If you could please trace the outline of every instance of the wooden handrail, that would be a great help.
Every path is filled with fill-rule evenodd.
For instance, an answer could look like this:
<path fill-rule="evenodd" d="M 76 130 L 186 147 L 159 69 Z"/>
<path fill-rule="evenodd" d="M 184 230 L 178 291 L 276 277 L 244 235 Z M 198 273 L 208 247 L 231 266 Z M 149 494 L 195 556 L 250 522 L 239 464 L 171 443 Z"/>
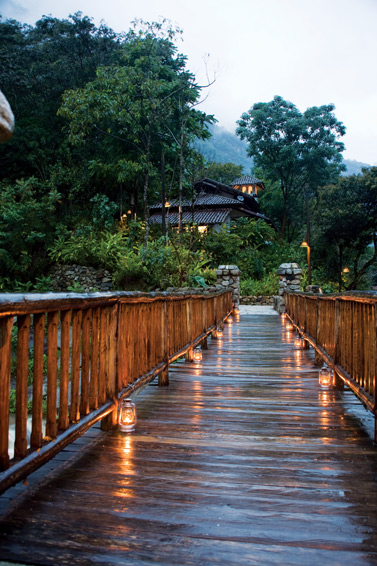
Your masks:
<path fill-rule="evenodd" d="M 0 493 L 36 469 L 99 420 L 106 429 L 116 425 L 119 399 L 129 395 L 159 375 L 159 385 L 168 385 L 168 364 L 192 349 L 226 318 L 233 308 L 231 291 L 217 291 L 190 294 L 186 293 L 131 293 L 127 292 L 78 294 L 0 294 L 0 471 Z M 9 414 L 11 386 L 16 389 L 15 435 L 14 458 L 9 457 Z M 30 404 L 31 408 L 31 429 L 29 440 L 27 427 Z"/>
<path fill-rule="evenodd" d="M 376 382 L 377 372 L 377 293 L 371 292 L 348 292 L 343 294 L 333 295 L 320 295 L 308 293 L 286 293 L 286 310 L 289 317 L 300 333 L 315 349 L 317 353 L 328 365 L 334 372 L 337 378 L 343 381 L 355 394 L 375 417 L 375 441 L 377 441 L 377 386 Z"/>

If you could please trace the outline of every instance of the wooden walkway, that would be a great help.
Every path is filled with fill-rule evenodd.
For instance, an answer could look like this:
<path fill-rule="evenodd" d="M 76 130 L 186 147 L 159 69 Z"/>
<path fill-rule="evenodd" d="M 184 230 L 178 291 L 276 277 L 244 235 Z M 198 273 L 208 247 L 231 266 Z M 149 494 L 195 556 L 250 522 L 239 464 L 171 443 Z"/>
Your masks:
<path fill-rule="evenodd" d="M 241 322 L 225 326 L 223 342 L 211 340 L 201 365 L 179 362 L 171 367 L 169 388 L 159 388 L 153 384 L 137 395 L 139 423 L 135 434 L 106 433 L 93 429 L 44 468 L 29 478 L 28 484 L 13 488 L 1 497 L 0 542 L 0 560 L 32 565 L 194 565 L 337 565 L 377 565 L 377 450 L 372 443 L 373 420 L 350 392 L 319 391 L 312 350 L 296 353 L 278 315 L 242 315 Z"/>

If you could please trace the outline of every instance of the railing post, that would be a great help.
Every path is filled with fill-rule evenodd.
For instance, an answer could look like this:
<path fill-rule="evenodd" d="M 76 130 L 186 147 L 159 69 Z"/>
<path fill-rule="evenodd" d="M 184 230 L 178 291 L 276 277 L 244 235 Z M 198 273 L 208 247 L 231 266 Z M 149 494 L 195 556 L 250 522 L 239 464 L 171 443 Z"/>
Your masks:
<path fill-rule="evenodd" d="M 15 457 L 24 458 L 27 451 L 27 419 L 28 415 L 27 404 L 28 370 L 29 348 L 30 322 L 30 315 L 18 316 L 17 324 L 18 328 L 17 356 L 16 391 L 16 439 L 14 451 Z"/>
<path fill-rule="evenodd" d="M 338 364 L 340 356 L 340 301 L 337 299 L 335 299 L 335 312 L 334 335 L 334 366 Z M 344 390 L 344 383 L 342 379 L 338 375 L 334 368 L 334 388 L 338 390 Z"/>
<path fill-rule="evenodd" d="M 106 382 L 106 396 L 114 401 L 115 405 L 114 410 L 101 421 L 101 429 L 107 431 L 114 429 L 117 425 L 118 417 L 118 405 L 117 401 L 118 387 L 117 358 L 117 353 L 118 323 L 119 319 L 118 314 L 120 307 L 118 301 L 110 310 L 109 316 L 108 333 L 107 361 Z"/>
<path fill-rule="evenodd" d="M 187 300 L 186 305 L 186 317 L 187 331 L 187 335 L 190 345 L 190 346 L 185 355 L 185 357 L 186 361 L 191 362 L 193 361 L 193 347 L 192 345 L 193 341 L 192 318 L 192 299 L 190 296 Z"/>
<path fill-rule="evenodd" d="M 321 314 L 321 302 L 319 298 L 317 296 L 316 301 L 316 323 L 315 340 L 315 344 L 318 345 L 319 339 L 320 320 Z M 322 356 L 316 350 L 315 353 L 314 365 L 317 367 L 321 366 L 323 362 Z"/>
<path fill-rule="evenodd" d="M 0 320 L 0 349 L 1 353 L 0 362 L 0 470 L 6 470 L 9 466 L 8 443 L 9 413 L 10 381 L 11 359 L 11 333 L 13 322 L 13 317 L 8 316 Z"/>
<path fill-rule="evenodd" d="M 168 299 L 166 299 L 162 302 L 161 315 L 162 349 L 162 361 L 166 364 L 166 368 L 159 373 L 158 378 L 158 386 L 169 386 L 169 318 Z"/>

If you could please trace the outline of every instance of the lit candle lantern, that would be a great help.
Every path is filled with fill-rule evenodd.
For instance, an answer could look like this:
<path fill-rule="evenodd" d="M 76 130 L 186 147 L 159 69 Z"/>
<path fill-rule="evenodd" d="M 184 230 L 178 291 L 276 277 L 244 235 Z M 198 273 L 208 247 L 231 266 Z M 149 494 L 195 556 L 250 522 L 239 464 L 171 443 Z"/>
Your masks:
<path fill-rule="evenodd" d="M 285 325 L 286 330 L 289 330 L 290 331 L 294 329 L 294 325 L 291 323 L 289 319 L 287 319 L 287 321 Z"/>
<path fill-rule="evenodd" d="M 231 315 L 230 315 L 226 318 L 225 322 L 229 324 L 231 324 L 233 321 L 233 319 Z"/>
<path fill-rule="evenodd" d="M 281 320 L 284 322 L 287 316 L 285 312 L 283 313 L 281 313 Z"/>
<path fill-rule="evenodd" d="M 216 335 L 217 339 L 222 339 L 223 335 L 223 332 L 221 328 L 217 328 Z"/>
<path fill-rule="evenodd" d="M 135 428 L 137 420 L 136 415 L 136 407 L 132 400 L 127 398 L 120 401 L 119 420 L 118 425 L 120 430 L 124 432 L 132 432 Z"/>
<path fill-rule="evenodd" d="M 299 336 L 294 339 L 294 347 L 297 349 L 302 349 L 304 346 L 304 340 Z"/>
<path fill-rule="evenodd" d="M 195 348 L 193 352 L 193 361 L 196 362 L 200 362 L 202 359 L 202 352 L 201 348 Z"/>
<path fill-rule="evenodd" d="M 321 388 L 326 389 L 330 389 L 332 385 L 332 377 L 331 370 L 325 365 L 324 365 L 319 372 L 319 384 Z"/>

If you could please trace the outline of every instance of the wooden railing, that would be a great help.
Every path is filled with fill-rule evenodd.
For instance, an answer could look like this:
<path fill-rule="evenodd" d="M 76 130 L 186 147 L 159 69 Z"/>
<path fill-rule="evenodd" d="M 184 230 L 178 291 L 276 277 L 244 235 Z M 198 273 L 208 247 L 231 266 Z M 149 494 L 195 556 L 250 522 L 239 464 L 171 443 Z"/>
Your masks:
<path fill-rule="evenodd" d="M 220 324 L 233 309 L 231 291 L 190 295 L 181 294 L 99 293 L 90 294 L 0 295 L 0 471 L 0 492 L 27 476 L 99 420 L 108 428 L 116 425 L 118 401 L 158 376 L 160 386 L 168 384 L 168 365 L 185 353 L 189 356 L 195 346 Z M 12 395 L 15 400 L 15 430 L 14 457 L 9 456 L 10 399 Z"/>
<path fill-rule="evenodd" d="M 286 312 L 299 331 L 335 373 L 357 396 L 375 417 L 375 440 L 377 440 L 376 416 L 377 412 L 377 387 L 376 383 L 377 365 L 377 293 L 350 292 L 340 295 L 333 295 L 329 296 L 300 293 L 287 293 L 286 298 Z"/>

